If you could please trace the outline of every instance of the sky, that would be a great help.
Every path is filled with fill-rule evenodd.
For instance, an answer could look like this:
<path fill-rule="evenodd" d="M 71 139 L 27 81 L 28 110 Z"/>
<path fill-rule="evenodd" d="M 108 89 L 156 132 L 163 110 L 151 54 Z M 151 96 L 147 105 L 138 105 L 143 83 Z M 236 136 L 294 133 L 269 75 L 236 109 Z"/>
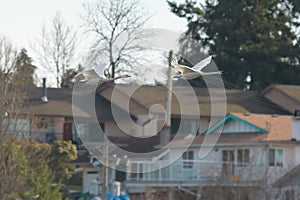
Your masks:
<path fill-rule="evenodd" d="M 88 1 L 82 0 L 10 0 L 0 0 L 0 35 L 6 35 L 15 45 L 22 47 L 26 47 L 37 38 L 43 24 L 49 25 L 56 11 L 60 11 L 64 20 L 69 24 L 78 28 L 82 22 L 80 18 L 80 13 L 82 9 L 82 4 Z M 148 23 L 148 27 L 169 29 L 174 31 L 183 32 L 186 28 L 186 24 L 185 20 L 179 18 L 170 12 L 167 3 L 163 0 L 141 0 L 145 8 L 152 16 Z"/>
<path fill-rule="evenodd" d="M 43 25 L 49 26 L 56 12 L 60 11 L 63 18 L 67 25 L 71 25 L 75 28 L 79 28 L 82 23 L 80 16 L 80 12 L 82 12 L 82 3 L 93 1 L 94 0 L 19 0 L 0 0 L 0 35 L 6 36 L 15 45 L 20 49 L 21 48 L 25 47 L 34 61 L 34 64 L 38 66 L 37 60 L 32 49 L 33 44 L 35 44 L 39 34 Z M 169 30 L 182 33 L 186 30 L 186 21 L 178 17 L 171 13 L 165 0 L 140 0 L 145 10 L 148 11 L 151 17 L 145 27 L 152 28 L 157 28 Z M 38 77 L 41 74 L 48 72 L 38 72 Z M 41 80 L 41 77 L 36 78 Z"/>

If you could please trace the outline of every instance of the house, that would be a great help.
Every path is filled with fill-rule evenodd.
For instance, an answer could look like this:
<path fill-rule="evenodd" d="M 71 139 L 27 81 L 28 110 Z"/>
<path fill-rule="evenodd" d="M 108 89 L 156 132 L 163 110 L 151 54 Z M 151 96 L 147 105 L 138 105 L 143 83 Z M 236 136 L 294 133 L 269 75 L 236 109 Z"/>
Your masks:
<path fill-rule="evenodd" d="M 247 115 L 247 113 L 256 113 L 265 114 L 272 119 L 285 114 L 289 114 L 290 112 L 275 104 L 259 94 L 250 91 L 230 90 L 226 90 L 226 95 L 227 99 L 226 106 L 226 112 L 235 113 L 235 115 L 216 116 L 214 123 L 211 123 L 211 98 L 208 90 L 201 88 L 193 88 L 193 90 L 188 90 L 184 87 L 173 87 L 173 93 L 171 115 L 170 139 L 174 139 L 175 135 L 179 135 L 178 139 L 182 142 L 184 137 L 197 138 L 201 138 L 204 133 L 213 132 L 211 125 L 219 121 L 231 121 L 239 113 Z M 127 112 L 139 126 L 134 126 L 129 129 L 125 128 L 127 137 L 118 137 L 120 144 L 123 142 L 122 148 L 137 153 L 147 152 L 152 149 L 156 149 L 161 143 L 161 138 L 154 140 L 155 137 L 161 135 L 164 119 L 163 112 L 154 106 L 159 105 L 165 109 L 166 93 L 166 88 L 162 86 L 111 85 L 107 84 L 99 87 L 97 91 L 98 95 L 110 102 L 111 106 L 115 106 Z M 183 176 L 186 178 L 181 180 L 182 176 L 175 177 L 181 173 L 176 173 L 175 169 L 164 168 L 165 172 L 159 170 L 154 172 L 144 173 L 143 169 L 149 169 L 154 166 L 158 169 L 161 166 L 166 166 L 170 159 L 175 160 L 181 156 L 180 149 L 175 140 L 172 144 L 158 153 L 151 160 L 145 161 L 149 158 L 136 158 L 130 160 L 130 166 L 128 170 L 134 173 L 127 173 L 126 178 L 126 183 L 131 193 L 144 193 L 149 187 L 153 189 L 153 184 L 161 188 L 178 186 L 178 180 L 188 182 L 186 187 L 194 187 L 196 183 L 199 187 L 199 175 L 192 181 L 186 181 L 190 180 L 190 176 Z M 272 138 L 274 134 L 269 134 L 268 122 L 264 121 L 264 125 L 251 125 L 246 119 L 243 124 L 248 124 L 245 128 L 254 128 L 260 139 L 267 136 Z M 144 130 L 143 123 L 150 119 L 149 114 L 156 116 L 156 125 L 150 129 Z M 180 170 L 188 163 L 194 161 L 186 161 L 178 164 L 175 168 Z M 164 177 L 167 173 L 174 183 L 167 185 Z M 290 141 L 291 137 L 287 137 L 284 140 L 288 145 L 296 143 Z M 195 95 L 197 100 L 196 105 L 190 103 L 193 95 Z M 259 144 L 263 147 L 268 140 L 263 142 L 258 140 L 254 142 Z M 192 153 L 185 153 L 184 158 L 193 158 Z M 186 110 L 180 110 L 180 104 L 186 104 Z M 241 134 L 241 138 L 250 137 L 250 135 Z M 198 107 L 201 112 L 201 116 L 195 111 Z M 281 155 L 281 151 L 274 150 L 275 154 Z M 221 167 L 223 162 L 232 162 L 230 161 L 222 161 L 218 161 Z M 242 155 L 247 155 L 249 151 L 241 152 Z M 231 179 L 239 179 L 234 174 Z M 176 95 L 185 97 L 180 100 Z M 286 117 L 285 121 L 291 121 L 289 117 Z M 282 142 L 275 138 L 278 144 Z M 213 165 L 210 161 L 207 166 Z M 158 134 L 153 136 L 153 132 Z M 153 139 L 150 143 L 149 138 Z M 230 138 L 227 134 L 226 138 Z M 229 172 L 231 167 L 228 167 Z M 225 137 L 221 136 L 220 139 Z M 187 135 L 193 135 L 192 137 Z M 156 181 L 161 180 L 162 182 Z"/>
<path fill-rule="evenodd" d="M 281 177 L 278 179 L 273 183 L 273 187 L 277 188 L 280 192 L 278 196 L 279 196 L 279 198 L 292 200 L 299 199 L 300 197 L 299 191 L 300 185 L 299 179 L 300 173 L 300 165 L 296 166 Z M 293 131 L 294 135 L 293 136 L 293 140 L 299 142 L 299 140 L 298 136 L 300 132 L 300 124 L 299 117 L 300 113 L 298 109 L 297 111 L 294 112 L 293 123 Z"/>
<path fill-rule="evenodd" d="M 187 192 L 192 193 L 202 199 L 234 199 L 238 196 L 244 199 L 280 199 L 279 191 L 271 187 L 274 182 L 279 179 L 300 163 L 300 146 L 298 141 L 294 139 L 300 132 L 293 132 L 293 128 L 294 118 L 289 115 L 277 115 L 245 113 L 229 113 L 221 120 L 213 126 L 208 129 L 204 134 L 198 135 L 195 138 L 188 136 L 184 139 L 173 142 L 168 148 L 168 153 L 158 160 L 154 160 L 131 162 L 129 169 L 140 170 L 135 174 L 128 174 L 127 181 L 127 185 L 130 191 L 137 192 L 150 192 L 160 195 L 166 191 L 179 191 L 185 189 Z M 222 130 L 218 140 L 214 146 L 204 142 L 204 139 L 215 133 L 223 124 Z M 145 173 L 141 172 L 151 165 L 162 165 L 169 162 L 167 167 Z M 202 159 L 198 156 L 201 148 L 211 148 L 206 157 Z M 298 193 L 294 191 L 295 199 Z"/>
<path fill-rule="evenodd" d="M 162 143 L 166 104 L 166 88 L 162 86 L 117 85 L 108 83 L 97 88 L 94 105 L 91 110 L 85 108 L 71 100 L 77 95 L 71 89 L 37 88 L 29 88 L 25 101 L 24 112 L 29 113 L 30 135 L 31 139 L 46 142 L 51 142 L 56 139 L 70 140 L 78 146 L 79 159 L 71 163 L 82 170 L 83 192 L 99 191 L 98 183 L 103 185 L 102 174 L 103 165 L 93 166 L 91 162 L 97 161 L 98 157 L 104 155 L 98 147 L 106 147 L 100 141 L 104 138 L 99 136 L 99 130 L 104 133 L 110 141 L 122 150 L 143 156 L 146 152 L 151 154 L 152 161 L 162 165 L 169 161 L 169 158 L 175 158 L 182 155 L 176 153 L 181 144 L 177 144 L 179 138 L 181 142 L 188 140 L 189 135 L 200 139 L 204 133 L 212 132 L 211 126 L 227 117 L 227 113 L 235 113 L 232 118 L 240 113 L 258 113 L 272 115 L 290 114 L 285 109 L 255 92 L 235 90 L 227 90 L 223 97 L 218 95 L 220 91 L 214 90 L 215 99 L 211 98 L 211 92 L 204 88 L 188 88 L 181 86 L 173 87 L 173 94 L 171 112 L 171 125 L 169 134 L 166 141 L 171 140 L 173 144 L 156 151 Z M 112 151 L 108 153 L 110 166 L 108 177 L 108 181 L 126 181 L 131 193 L 140 193 L 145 191 L 145 187 L 151 186 L 137 180 L 140 184 L 135 185 L 134 178 L 151 177 L 150 173 L 125 173 L 116 166 L 121 161 L 126 160 L 126 170 L 137 171 L 144 167 L 145 157 L 141 156 L 133 159 L 128 155 L 118 156 L 116 152 Z M 211 105 L 226 106 L 220 113 L 213 113 Z M 267 128 L 253 125 L 261 131 L 260 136 L 270 135 Z M 97 136 L 97 141 L 89 141 L 82 144 L 82 140 L 89 136 Z M 154 180 L 159 177 L 163 177 L 166 172 L 157 171 Z M 186 152 L 183 157 L 191 159 L 194 155 Z M 187 165 L 191 161 L 181 162 L 179 169 Z M 180 173 L 172 176 L 173 181 L 179 179 Z M 226 102 L 222 101 L 225 95 Z M 92 114 L 94 109 L 96 117 Z M 226 119 L 226 123 L 232 120 Z M 189 187 L 195 187 L 192 183 Z"/>
<path fill-rule="evenodd" d="M 296 85 L 272 85 L 264 89 L 261 93 L 261 95 L 270 101 L 288 111 L 292 114 L 296 109 L 300 109 L 300 86 Z"/>
<path fill-rule="evenodd" d="M 280 106 L 273 103 L 261 95 L 251 91 L 231 90 L 227 89 L 225 92 L 220 90 L 209 91 L 207 88 L 190 88 L 182 86 L 177 86 L 173 88 L 171 108 L 171 122 L 172 120 L 171 134 L 179 132 L 186 133 L 203 133 L 207 128 L 210 122 L 212 116 L 219 120 L 229 112 L 244 113 L 281 114 L 291 114 Z M 149 119 L 149 113 L 157 116 L 157 130 L 155 134 L 159 132 L 163 128 L 164 117 L 166 106 L 167 91 L 166 87 L 160 86 L 140 86 L 129 84 L 125 85 L 104 85 L 97 90 L 97 93 L 113 105 L 127 111 L 130 115 L 135 117 L 136 122 L 141 124 L 139 124 L 134 131 L 131 126 L 129 134 L 136 137 L 141 137 L 143 133 L 142 127 L 142 122 Z M 213 114 L 212 108 L 218 110 L 219 106 L 221 111 Z M 184 124 L 179 130 L 179 123 Z M 121 100 L 131 98 L 127 102 Z M 145 134 L 149 134 L 149 130 L 147 130 Z M 158 104 L 160 108 L 157 107 Z"/>
<path fill-rule="evenodd" d="M 17 132 L 20 137 L 25 137 L 30 140 L 51 143 L 57 140 L 63 140 L 70 141 L 77 146 L 78 159 L 66 164 L 75 166 L 79 174 L 82 174 L 81 179 L 83 192 L 91 192 L 98 193 L 99 189 L 96 182 L 101 183 L 101 166 L 93 166 L 93 162 L 97 158 L 88 151 L 82 141 L 86 134 L 92 134 L 97 135 L 98 126 L 110 136 L 114 138 L 114 142 L 118 143 L 120 136 L 125 137 L 123 133 L 118 127 L 113 120 L 112 111 L 110 102 L 98 95 L 96 95 L 95 104 L 97 112 L 97 119 L 92 119 L 90 110 L 85 110 L 78 106 L 72 103 L 72 97 L 74 97 L 73 90 L 69 88 L 47 88 L 45 80 L 44 81 L 43 87 L 31 87 L 26 89 L 24 100 L 24 106 L 22 109 L 18 118 L 14 118 L 11 112 L 2 122 L 2 125 L 8 125 L 10 132 L 13 133 Z M 110 179 L 111 181 L 120 179 L 120 174 L 115 175 L 115 171 L 110 171 Z M 118 108 L 115 108 L 121 117 L 126 112 Z M 74 120 L 76 118 L 82 120 L 76 124 Z"/>

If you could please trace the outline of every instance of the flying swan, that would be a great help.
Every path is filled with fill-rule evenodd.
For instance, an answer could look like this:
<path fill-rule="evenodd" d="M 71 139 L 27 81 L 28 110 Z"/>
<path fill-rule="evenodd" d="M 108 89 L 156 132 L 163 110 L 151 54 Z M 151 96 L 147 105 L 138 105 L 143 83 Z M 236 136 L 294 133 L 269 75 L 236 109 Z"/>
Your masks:
<path fill-rule="evenodd" d="M 202 69 L 208 66 L 212 59 L 212 56 L 210 56 L 202 60 L 194 66 L 192 67 L 190 67 L 183 65 L 178 64 L 177 60 L 175 59 L 176 58 L 172 59 L 171 64 L 176 70 L 180 72 L 180 74 L 173 77 L 176 78 L 184 78 L 190 80 L 196 78 L 200 76 L 214 75 L 218 74 L 222 74 L 222 72 L 221 71 L 213 72 L 203 72 Z"/>
<path fill-rule="evenodd" d="M 94 69 L 88 69 L 90 70 L 85 70 L 75 76 L 75 80 L 80 83 L 94 84 L 92 83 L 101 84 L 107 82 L 113 81 L 118 79 L 127 78 L 131 76 L 126 74 L 122 75 L 112 78 L 107 78 L 103 75 L 99 75 Z M 107 65 L 101 65 L 100 67 L 100 71 L 103 72 L 106 66 Z"/>

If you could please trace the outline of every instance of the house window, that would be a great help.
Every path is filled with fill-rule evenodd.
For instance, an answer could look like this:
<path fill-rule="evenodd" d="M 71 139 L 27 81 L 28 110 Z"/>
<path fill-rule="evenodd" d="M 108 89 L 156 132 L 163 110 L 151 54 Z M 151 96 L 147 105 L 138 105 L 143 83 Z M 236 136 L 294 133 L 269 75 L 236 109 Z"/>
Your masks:
<path fill-rule="evenodd" d="M 4 118 L 2 121 L 1 128 L 0 132 L 5 132 L 11 135 L 18 136 L 16 137 L 22 138 L 29 135 L 30 131 L 30 120 L 28 119 L 10 119 Z"/>
<path fill-rule="evenodd" d="M 269 149 L 269 166 L 275 166 L 282 167 L 283 165 L 283 149 Z"/>
<path fill-rule="evenodd" d="M 223 161 L 229 163 L 236 163 L 238 167 L 239 166 L 247 166 L 250 161 L 250 153 L 249 149 L 239 149 L 237 150 L 223 150 L 222 157 L 223 155 Z"/>
<path fill-rule="evenodd" d="M 184 160 L 183 163 L 183 168 L 192 168 L 193 166 L 193 162 L 189 162 L 194 160 L 194 152 L 192 151 L 187 151 L 185 152 L 184 152 L 182 156 L 182 160 Z"/>
<path fill-rule="evenodd" d="M 75 133 L 77 138 L 84 138 L 88 136 L 89 132 L 88 133 L 89 129 L 88 123 L 76 123 L 75 129 Z"/>
<path fill-rule="evenodd" d="M 235 155 L 235 151 L 233 150 L 223 150 L 222 153 L 222 159 L 223 163 L 222 168 L 222 173 L 225 177 L 226 176 L 230 174 L 234 174 L 234 169 L 235 171 L 234 167 Z"/>
<path fill-rule="evenodd" d="M 246 166 L 249 164 L 250 158 L 250 150 L 248 149 L 239 149 L 235 150 L 223 150 L 222 153 L 222 159 L 223 163 L 222 168 L 222 173 L 224 176 L 231 175 L 235 174 L 236 168 L 237 167 L 241 167 Z"/>
<path fill-rule="evenodd" d="M 237 165 L 240 166 L 244 166 L 248 164 L 249 162 L 250 152 L 249 154 L 249 149 L 241 149 L 237 150 Z"/>

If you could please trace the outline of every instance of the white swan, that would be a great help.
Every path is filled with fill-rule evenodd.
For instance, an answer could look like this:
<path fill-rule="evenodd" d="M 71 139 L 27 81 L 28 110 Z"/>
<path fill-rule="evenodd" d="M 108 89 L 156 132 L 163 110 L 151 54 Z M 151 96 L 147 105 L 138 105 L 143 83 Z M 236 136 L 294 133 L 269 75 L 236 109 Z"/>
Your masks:
<path fill-rule="evenodd" d="M 105 69 L 107 65 L 100 65 L 100 70 L 102 74 L 100 75 L 93 69 L 85 70 L 75 76 L 75 81 L 80 83 L 95 84 L 101 84 L 103 83 L 112 81 L 123 78 L 127 78 L 131 76 L 126 74 L 125 75 L 121 75 L 113 78 L 107 78 L 103 75 L 104 69 Z"/>
<path fill-rule="evenodd" d="M 202 69 L 208 66 L 209 63 L 211 62 L 212 56 L 210 56 L 202 60 L 194 66 L 192 67 L 190 67 L 183 65 L 178 64 L 177 60 L 175 59 L 176 58 L 172 59 L 171 64 L 176 70 L 180 72 L 180 74 L 173 77 L 176 78 L 182 78 L 182 77 L 189 80 L 192 79 L 202 76 L 211 75 L 222 74 L 222 72 L 221 71 L 213 72 L 203 72 Z"/>

